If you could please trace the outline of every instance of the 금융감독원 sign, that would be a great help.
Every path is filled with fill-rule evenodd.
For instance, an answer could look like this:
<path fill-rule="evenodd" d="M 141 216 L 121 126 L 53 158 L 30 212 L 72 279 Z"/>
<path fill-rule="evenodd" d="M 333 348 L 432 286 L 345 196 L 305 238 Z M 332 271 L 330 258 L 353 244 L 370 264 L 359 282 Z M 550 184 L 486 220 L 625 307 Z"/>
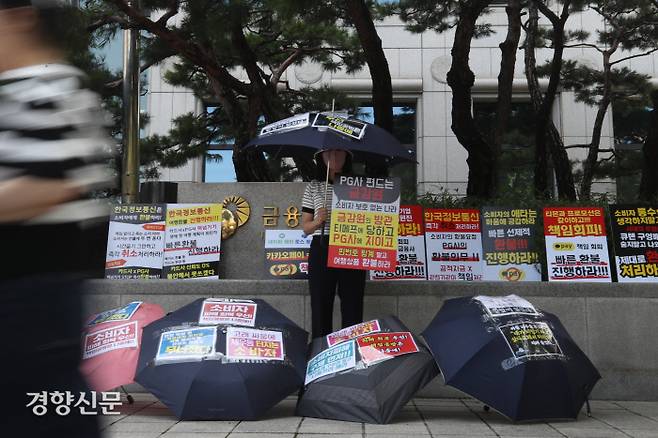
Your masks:
<path fill-rule="evenodd" d="M 398 234 L 398 239 L 397 266 L 394 272 L 386 271 L 370 271 L 370 280 L 425 280 L 427 277 L 426 254 L 422 205 L 404 205 L 400 207 Z"/>
<path fill-rule="evenodd" d="M 632 205 L 610 205 L 610 212 L 618 282 L 658 282 L 658 211 L 655 207 Z"/>
<path fill-rule="evenodd" d="M 481 281 L 483 276 L 482 255 L 482 246 L 480 230 L 480 214 L 478 210 L 472 209 L 426 209 L 424 213 L 427 257 L 428 280 L 457 281 Z"/>
<path fill-rule="evenodd" d="M 161 278 L 165 237 L 165 224 L 166 206 L 162 204 L 133 204 L 131 205 L 116 205 L 112 207 L 108 234 L 105 271 L 105 278 L 112 279 L 152 279 Z"/>
<path fill-rule="evenodd" d="M 172 279 L 185 279 L 218 278 L 218 272 L 220 256 L 221 230 L 221 218 L 222 208 L 221 204 L 167 204 L 166 232 L 164 258 L 163 278 Z"/>
<path fill-rule="evenodd" d="M 544 228 L 549 281 L 570 281 L 611 282 L 610 264 L 605 227 L 605 219 L 603 207 L 552 207 L 544 209 Z"/>
<path fill-rule="evenodd" d="M 326 339 L 328 346 L 332 346 L 348 340 L 353 339 L 361 335 L 379 332 L 381 328 L 378 319 L 369 321 L 353 325 L 327 335 Z"/>
<path fill-rule="evenodd" d="M 331 212 L 328 263 L 328 267 L 368 270 L 395 271 L 397 262 L 398 230 L 400 191 L 400 178 L 376 178 L 340 175 L 333 187 L 332 208 Z"/>
<path fill-rule="evenodd" d="M 519 208 L 515 209 L 509 208 L 483 207 L 482 212 L 482 240 L 484 263 L 484 281 L 541 281 L 541 266 L 535 240 L 538 234 L 538 211 L 534 209 Z"/>

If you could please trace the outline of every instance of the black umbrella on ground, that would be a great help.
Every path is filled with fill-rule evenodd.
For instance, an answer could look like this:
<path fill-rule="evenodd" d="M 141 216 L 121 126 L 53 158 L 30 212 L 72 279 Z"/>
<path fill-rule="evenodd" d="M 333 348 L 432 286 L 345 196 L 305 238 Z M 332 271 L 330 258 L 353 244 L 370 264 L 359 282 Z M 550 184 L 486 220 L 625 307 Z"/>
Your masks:
<path fill-rule="evenodd" d="M 555 315 L 538 310 L 529 302 L 515 295 L 504 297 L 491 297 L 485 296 L 451 299 L 446 301 L 434 319 L 422 334 L 437 362 L 447 384 L 463 391 L 515 421 L 554 419 L 575 419 L 600 376 L 597 370 L 571 337 Z"/>
<path fill-rule="evenodd" d="M 299 389 L 304 380 L 306 346 L 308 333 L 262 300 L 227 300 L 210 298 L 197 300 L 146 326 L 143 332 L 141 349 L 135 380 L 152 393 L 181 419 L 254 420 L 286 397 Z"/>
<path fill-rule="evenodd" d="M 343 340 L 350 336 L 341 330 L 345 336 L 314 338 L 307 374 L 306 385 L 298 401 L 297 414 L 302 416 L 360 422 L 385 424 L 390 422 L 416 393 L 439 373 L 430 352 L 396 317 L 389 316 L 365 323 L 352 332 L 363 333 L 353 339 Z M 334 341 L 343 341 L 329 346 Z M 405 354 L 392 356 L 400 352 Z M 379 329 L 370 333 L 371 329 Z"/>

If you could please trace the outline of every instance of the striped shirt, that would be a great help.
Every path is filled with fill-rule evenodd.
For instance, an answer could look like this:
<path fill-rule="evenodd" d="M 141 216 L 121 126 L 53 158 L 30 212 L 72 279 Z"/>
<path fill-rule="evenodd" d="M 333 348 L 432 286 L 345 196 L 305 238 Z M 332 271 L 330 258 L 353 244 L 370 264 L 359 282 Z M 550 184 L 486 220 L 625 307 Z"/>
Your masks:
<path fill-rule="evenodd" d="M 74 183 L 83 194 L 80 198 L 57 206 L 42 215 L 20 224 L 63 224 L 107 216 L 108 207 L 106 202 L 91 199 L 91 191 L 106 189 L 112 185 L 113 179 L 107 163 L 112 154 L 114 146 L 105 129 L 108 123 L 96 94 L 83 87 L 84 73 L 74 67 L 62 64 L 48 64 L 21 68 L 0 73 L 0 181 L 26 176 L 65 180 Z"/>
<path fill-rule="evenodd" d="M 324 235 L 329 237 L 332 200 L 333 192 L 333 186 L 330 182 L 327 186 L 325 192 L 325 182 L 313 180 L 307 184 L 303 197 L 302 204 L 302 212 L 310 213 L 314 215 L 314 220 L 317 216 L 316 212 L 320 207 L 325 207 L 327 211 L 327 219 L 324 226 Z M 313 236 L 320 236 L 322 232 L 321 228 L 318 228 L 313 234 Z M 326 197 L 326 206 L 325 203 L 325 195 Z"/>

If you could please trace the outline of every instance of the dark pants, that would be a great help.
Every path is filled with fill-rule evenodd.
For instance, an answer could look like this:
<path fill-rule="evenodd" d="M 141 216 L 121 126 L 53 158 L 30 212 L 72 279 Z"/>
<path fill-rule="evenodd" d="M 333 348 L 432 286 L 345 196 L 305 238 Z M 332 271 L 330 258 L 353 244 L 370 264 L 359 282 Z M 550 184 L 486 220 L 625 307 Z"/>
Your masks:
<path fill-rule="evenodd" d="M 340 298 L 342 322 L 342 327 L 347 327 L 362 322 L 363 318 L 363 306 L 366 271 L 360 270 L 331 268 L 327 267 L 328 249 L 328 236 L 315 236 L 312 241 L 309 257 L 309 286 L 311 298 L 312 322 L 312 334 L 313 338 L 324 336 L 332 332 L 333 307 L 336 289 Z"/>
<path fill-rule="evenodd" d="M 39 437 L 95 438 L 99 436 L 97 416 L 81 416 L 80 407 L 73 407 L 84 392 L 86 401 L 91 400 L 87 387 L 78 370 L 81 356 L 80 342 L 82 305 L 79 281 L 63 274 L 50 274 L 0 281 L 0 332 L 2 336 L 2 345 L 0 383 L 0 429 L 6 437 Z M 57 391 L 71 394 L 74 398 L 68 405 L 71 411 L 66 415 L 58 415 L 48 393 L 47 413 L 42 416 L 35 415 L 32 410 L 33 406 L 25 407 L 34 398 L 26 393 L 40 393 L 44 391 L 50 393 Z M 99 407 L 87 411 L 101 411 Z"/>

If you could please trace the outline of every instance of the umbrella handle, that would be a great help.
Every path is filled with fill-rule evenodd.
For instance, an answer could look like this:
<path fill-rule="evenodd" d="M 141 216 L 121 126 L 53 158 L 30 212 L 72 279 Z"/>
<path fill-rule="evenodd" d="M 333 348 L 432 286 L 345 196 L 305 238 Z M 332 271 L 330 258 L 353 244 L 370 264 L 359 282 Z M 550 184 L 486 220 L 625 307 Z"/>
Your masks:
<path fill-rule="evenodd" d="M 586 412 L 588 417 L 592 417 L 590 404 L 588 397 L 585 398 L 586 408 Z"/>
<path fill-rule="evenodd" d="M 323 207 L 326 208 L 327 200 L 327 191 L 328 187 L 329 171 L 330 167 L 331 159 L 329 159 L 327 165 L 327 169 L 325 182 L 324 191 L 324 196 Z M 325 223 L 322 224 L 321 236 L 324 237 Z"/>

